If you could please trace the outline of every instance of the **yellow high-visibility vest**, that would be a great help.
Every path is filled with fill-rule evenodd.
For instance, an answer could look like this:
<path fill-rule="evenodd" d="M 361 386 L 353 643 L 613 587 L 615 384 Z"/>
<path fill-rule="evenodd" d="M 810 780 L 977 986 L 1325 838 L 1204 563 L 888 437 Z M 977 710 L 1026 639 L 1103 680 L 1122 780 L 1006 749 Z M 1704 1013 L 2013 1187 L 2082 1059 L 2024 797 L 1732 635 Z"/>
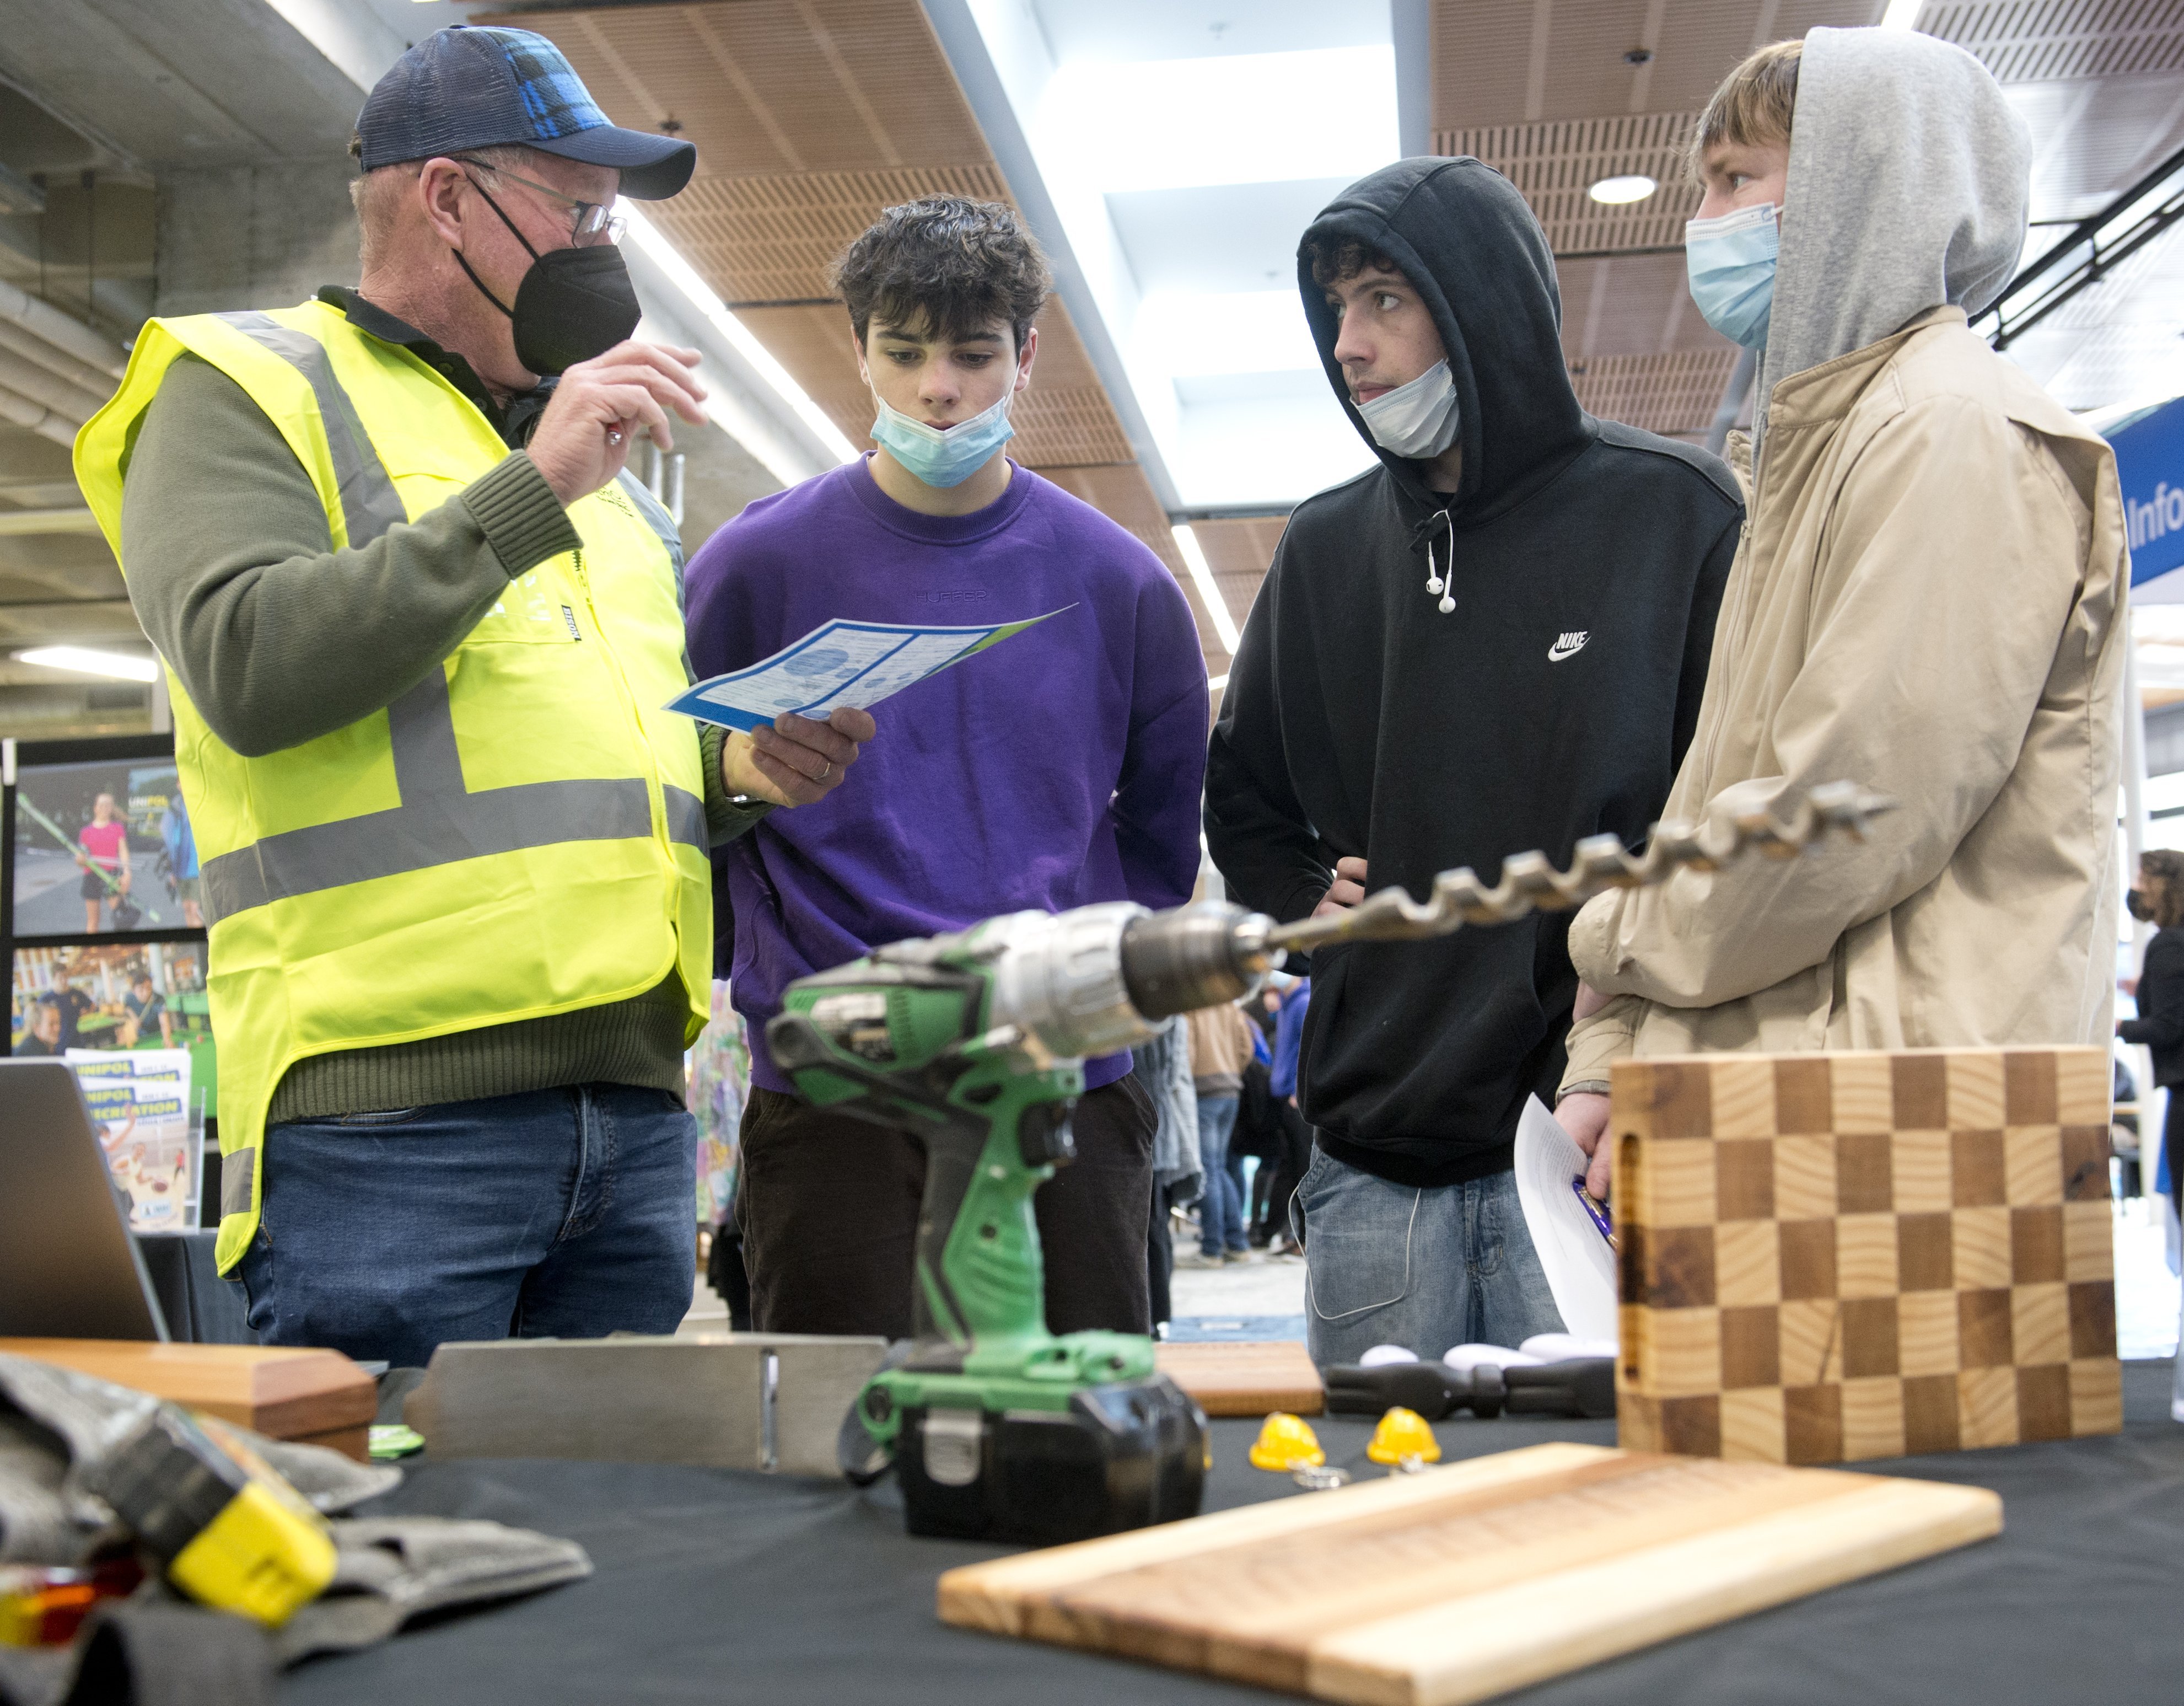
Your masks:
<path fill-rule="evenodd" d="M 384 710 L 290 749 L 247 758 L 219 739 L 169 670 L 179 771 L 198 846 L 209 934 L 209 995 L 217 1048 L 222 1184 L 217 1258 L 222 1272 L 238 1262 L 258 1228 L 265 1118 L 281 1078 L 297 1060 L 565 1012 L 643 995 L 679 968 L 694 1040 L 708 1017 L 712 927 L 699 743 L 689 720 L 659 708 L 687 685 L 677 545 L 665 511 L 627 479 L 570 506 L 582 546 L 520 576 L 444 662 Z M 437 508 L 506 458 L 508 449 L 476 406 L 415 355 L 354 327 L 338 309 L 316 301 L 290 309 L 150 321 L 138 339 L 120 388 L 77 438 L 75 470 L 126 576 L 120 531 L 123 482 L 135 427 L 174 360 L 187 351 L 218 366 L 263 407 L 315 482 L 337 549 L 359 546 Z"/>

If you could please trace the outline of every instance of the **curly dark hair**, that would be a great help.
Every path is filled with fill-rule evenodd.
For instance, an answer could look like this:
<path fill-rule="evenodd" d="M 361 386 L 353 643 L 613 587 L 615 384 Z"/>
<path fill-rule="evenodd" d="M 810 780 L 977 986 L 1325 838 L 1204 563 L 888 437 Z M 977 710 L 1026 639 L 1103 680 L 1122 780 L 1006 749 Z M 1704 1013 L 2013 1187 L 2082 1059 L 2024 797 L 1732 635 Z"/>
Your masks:
<path fill-rule="evenodd" d="M 2141 854 L 2140 867 L 2154 923 L 2167 928 L 2184 922 L 2184 852 L 2166 849 L 2153 849 Z"/>
<path fill-rule="evenodd" d="M 1039 247 L 1008 207 L 954 196 L 932 196 L 888 209 L 842 254 L 832 270 L 833 283 L 847 304 L 855 337 L 863 345 L 872 319 L 922 337 L 961 338 L 979 332 L 997 317 L 1009 321 L 1018 351 L 1051 289 L 1052 279 Z"/>
<path fill-rule="evenodd" d="M 1402 270 L 1390 257 L 1353 239 L 1330 244 L 1312 243 L 1306 247 L 1311 263 L 1311 275 L 1315 283 L 1323 289 L 1355 277 L 1371 269 L 1402 276 Z"/>

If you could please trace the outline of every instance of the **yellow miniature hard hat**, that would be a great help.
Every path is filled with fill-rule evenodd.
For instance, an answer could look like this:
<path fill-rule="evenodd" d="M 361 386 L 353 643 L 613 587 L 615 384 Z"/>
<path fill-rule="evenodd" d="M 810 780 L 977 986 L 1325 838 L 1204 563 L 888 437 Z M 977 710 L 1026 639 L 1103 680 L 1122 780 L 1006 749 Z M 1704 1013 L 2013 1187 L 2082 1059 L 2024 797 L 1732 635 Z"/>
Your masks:
<path fill-rule="evenodd" d="M 1288 1472 L 1301 1465 L 1318 1466 L 1325 1463 L 1325 1455 L 1310 1426 L 1295 1414 L 1278 1411 L 1269 1413 L 1249 1454 L 1252 1466 L 1268 1471 Z"/>
<path fill-rule="evenodd" d="M 1375 1463 L 1394 1466 L 1410 1458 L 1424 1463 L 1439 1462 L 1442 1452 L 1427 1422 L 1417 1413 L 1403 1407 L 1391 1408 L 1382 1418 L 1367 1449 L 1368 1458 Z"/>

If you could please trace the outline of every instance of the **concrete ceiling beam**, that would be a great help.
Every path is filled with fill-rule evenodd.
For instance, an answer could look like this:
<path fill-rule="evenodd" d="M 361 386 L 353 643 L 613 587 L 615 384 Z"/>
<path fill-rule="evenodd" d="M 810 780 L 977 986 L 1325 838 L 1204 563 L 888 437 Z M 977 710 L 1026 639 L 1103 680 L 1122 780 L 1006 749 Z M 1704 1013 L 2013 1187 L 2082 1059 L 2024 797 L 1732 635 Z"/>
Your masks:
<path fill-rule="evenodd" d="M 118 380 L 126 368 L 127 354 L 118 344 L 70 315 L 11 284 L 0 280 L 0 320 L 21 329 L 75 360 Z"/>
<path fill-rule="evenodd" d="M 55 443 L 72 447 L 82 422 L 70 421 L 43 404 L 0 386 L 0 419 L 27 429 Z"/>

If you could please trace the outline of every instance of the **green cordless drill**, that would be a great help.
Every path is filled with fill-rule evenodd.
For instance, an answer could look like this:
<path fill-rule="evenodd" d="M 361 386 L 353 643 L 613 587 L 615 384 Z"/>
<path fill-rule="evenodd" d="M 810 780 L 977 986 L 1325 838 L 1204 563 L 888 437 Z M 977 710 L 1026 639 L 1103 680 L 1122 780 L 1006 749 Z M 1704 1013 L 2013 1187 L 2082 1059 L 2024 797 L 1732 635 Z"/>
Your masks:
<path fill-rule="evenodd" d="M 1084 1089 L 1083 1061 L 1149 1040 L 1167 1017 L 1255 992 L 1285 952 L 1341 942 L 1418 940 L 1578 906 L 1596 893 L 1664 883 L 1682 868 L 1715 869 L 1749 852 L 1792 858 L 1832 833 L 1855 841 L 1893 802 L 1847 782 L 1813 789 L 1786 821 L 1758 811 L 1712 824 L 1657 823 L 1641 856 L 1608 834 L 1579 841 L 1566 872 L 1536 851 L 1511 857 L 1490 889 L 1468 867 L 1440 874 L 1424 903 L 1399 888 L 1284 924 L 1217 902 L 1154 914 L 1127 902 L 995 917 L 954 934 L 896 944 L 849 965 L 796 980 L 766 1033 L 772 1056 L 809 1099 L 916 1135 L 928 1158 L 914 1278 L 914 1332 L 866 1385 L 842 1426 L 838 1454 L 845 1475 L 862 1484 L 898 1468 L 911 1532 L 1054 1544 L 1195 1514 L 1205 1468 L 1205 1420 L 1194 1402 L 1154 1368 L 1152 1341 L 1142 1335 L 1048 1332 L 1033 1192 L 1072 1155 L 1069 1114 Z"/>
<path fill-rule="evenodd" d="M 1195 1403 L 1154 1366 L 1153 1341 L 1143 1334 L 1048 1332 L 1033 1192 L 1074 1153 L 1069 1118 L 1084 1086 L 1083 1060 L 1147 1041 L 1167 1017 L 1253 992 L 1281 956 L 1265 944 L 1271 921 L 1228 905 L 1196 905 L 1156 915 L 1125 902 L 1050 915 L 1031 912 L 992 919 L 957 934 L 883 947 L 867 958 L 794 982 L 766 1034 L 772 1056 L 808 1099 L 914 1135 L 928 1155 L 914 1278 L 914 1339 L 897 1346 L 844 1419 L 838 1450 L 844 1475 L 861 1484 L 898 1469 L 910 1532 L 1052 1544 L 1195 1514 L 1206 1464 L 1205 1419 Z"/>

